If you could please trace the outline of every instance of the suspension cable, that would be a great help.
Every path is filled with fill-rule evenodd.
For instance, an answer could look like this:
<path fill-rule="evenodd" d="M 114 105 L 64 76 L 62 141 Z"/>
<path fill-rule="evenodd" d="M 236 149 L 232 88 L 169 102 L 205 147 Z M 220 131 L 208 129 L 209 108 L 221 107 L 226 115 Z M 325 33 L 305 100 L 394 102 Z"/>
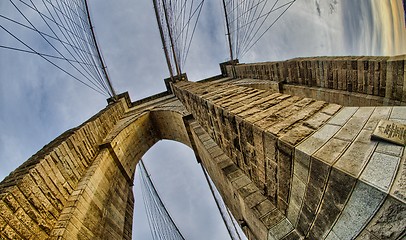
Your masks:
<path fill-rule="evenodd" d="M 297 0 L 222 0 L 223 4 L 225 18 L 226 32 L 231 61 L 234 57 L 237 59 L 244 56 L 253 46 L 257 44 L 262 37 L 273 27 L 296 1 Z"/>
<path fill-rule="evenodd" d="M 99 47 L 90 14 L 89 6 L 86 0 L 10 0 L 4 2 L 0 12 L 0 30 L 6 33 L 5 37 L 0 40 L 0 50 L 10 50 L 24 53 L 37 55 L 58 69 L 82 84 L 103 95 L 116 98 L 116 94 L 109 76 L 106 65 Z"/>
<path fill-rule="evenodd" d="M 177 76 L 181 74 L 186 63 L 199 18 L 204 4 L 204 0 L 196 0 L 200 2 L 195 3 L 195 0 L 186 1 L 188 0 L 181 1 L 177 0 L 152 0 L 153 2 L 162 44 L 164 49 L 165 56 L 170 73 L 176 72 Z"/>
<path fill-rule="evenodd" d="M 238 239 L 241 240 L 240 236 L 235 226 L 234 227 L 234 231 L 233 229 L 230 225 L 228 221 L 230 221 L 234 223 L 231 217 L 227 212 L 228 210 L 224 205 L 224 203 L 222 203 L 221 197 L 217 197 L 215 193 L 214 188 L 210 179 L 206 171 L 201 163 L 200 162 L 200 166 L 204 174 L 206 181 L 207 182 L 210 189 L 210 191 L 215 201 L 218 210 L 222 218 L 224 225 L 225 225 L 229 235 L 232 240 Z M 228 214 L 229 218 L 228 220 L 227 218 L 227 214 Z M 237 237 L 234 235 L 237 234 Z M 221 206 L 223 205 L 223 209 Z"/>
<path fill-rule="evenodd" d="M 144 160 L 140 160 L 140 167 L 139 174 L 141 181 L 141 187 L 145 208 L 147 215 L 148 221 L 153 239 L 162 240 L 179 240 L 177 239 L 183 240 L 185 239 L 169 213 L 158 193 L 148 172 L 143 161 Z"/>
<path fill-rule="evenodd" d="M 100 61 L 102 68 L 104 74 L 110 90 L 113 95 L 113 98 L 117 98 L 115 91 L 110 80 L 109 76 L 107 72 L 106 66 L 105 64 L 99 48 L 98 45 L 95 34 L 90 15 L 89 8 L 87 1 L 88 0 L 84 0 L 86 11 L 91 32 L 93 40 L 95 46 L 99 61 Z"/>

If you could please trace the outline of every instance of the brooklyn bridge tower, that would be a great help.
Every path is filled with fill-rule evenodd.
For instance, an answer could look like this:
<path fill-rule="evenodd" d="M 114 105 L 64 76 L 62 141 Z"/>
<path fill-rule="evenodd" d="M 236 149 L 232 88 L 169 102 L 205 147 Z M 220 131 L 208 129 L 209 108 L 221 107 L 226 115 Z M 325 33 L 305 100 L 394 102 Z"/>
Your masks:
<path fill-rule="evenodd" d="M 223 217 L 231 213 L 248 239 L 404 239 L 406 226 L 406 59 L 406 55 L 388 56 L 305 57 L 279 61 L 243 64 L 236 60 L 243 56 L 300 1 L 244 1 L 224 0 L 219 6 L 223 8 L 229 60 L 220 64 L 220 74 L 194 82 L 183 71 L 204 1 L 152 0 L 169 75 L 165 81 L 166 91 L 135 101 L 131 100 L 128 93 L 116 94 L 94 34 L 87 1 L 80 0 L 48 1 L 8 1 L 19 15 L 15 17 L 1 13 L 1 32 L 16 41 L 19 45 L 0 45 L 2 51 L 10 50 L 35 54 L 74 79 L 100 93 L 109 95 L 107 106 L 84 123 L 61 134 L 8 175 L 0 184 L 0 239 L 131 239 L 134 203 L 133 189 L 135 169 L 142 168 L 141 161 L 144 154 L 160 140 L 168 139 L 183 143 L 192 149 L 209 183 L 213 182 L 227 208 L 222 210 Z M 183 238 L 157 195 L 152 211 L 161 212 L 150 221 L 165 223 L 152 230 L 156 237 L 171 236 Z M 41 47 L 18 36 L 17 26 L 35 34 L 48 47 Z M 226 223 L 231 237 L 235 238 L 233 227 Z M 319 16 L 321 1 L 315 1 Z M 386 5 L 402 6 L 400 1 Z M 45 52 L 46 48 L 52 49 L 53 55 Z M 152 184 L 149 193 L 156 194 Z M 332 1 L 333 8 L 338 1 Z M 2 164 L 8 159 L 1 159 Z"/>

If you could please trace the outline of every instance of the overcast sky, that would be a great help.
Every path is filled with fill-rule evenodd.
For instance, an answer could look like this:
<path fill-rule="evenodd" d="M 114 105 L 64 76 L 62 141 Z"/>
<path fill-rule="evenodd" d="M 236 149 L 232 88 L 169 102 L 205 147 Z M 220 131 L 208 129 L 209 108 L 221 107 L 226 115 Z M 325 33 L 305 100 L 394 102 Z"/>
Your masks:
<path fill-rule="evenodd" d="M 0 49 L 0 180 L 42 147 L 64 131 L 78 125 L 106 106 L 105 97 L 83 86 L 39 57 Z M 300 56 L 351 55 L 391 55 L 406 54 L 406 36 L 402 0 L 298 0 L 274 27 L 240 62 L 283 60 Z M 114 1 L 89 1 L 95 30 L 112 80 L 117 92 L 128 91 L 133 101 L 166 90 L 162 80 L 168 76 L 151 0 L 116 0 Z M 210 195 L 202 195 L 205 190 L 208 194 L 208 188 L 195 160 L 192 151 L 179 143 L 163 141 L 152 148 L 144 158 L 158 189 L 181 230 L 188 239 L 226 239 L 226 231 L 222 224 Z M 220 0 L 211 0 L 205 2 L 186 65 L 185 70 L 192 81 L 219 74 L 218 63 L 225 61 L 228 55 Z M 148 229 L 144 229 L 141 198 L 136 197 L 135 229 L 132 234 L 139 239 L 150 239 Z M 16 45 L 0 28 L 0 44 Z M 8 1 L 0 1 L 0 14 L 10 13 Z"/>

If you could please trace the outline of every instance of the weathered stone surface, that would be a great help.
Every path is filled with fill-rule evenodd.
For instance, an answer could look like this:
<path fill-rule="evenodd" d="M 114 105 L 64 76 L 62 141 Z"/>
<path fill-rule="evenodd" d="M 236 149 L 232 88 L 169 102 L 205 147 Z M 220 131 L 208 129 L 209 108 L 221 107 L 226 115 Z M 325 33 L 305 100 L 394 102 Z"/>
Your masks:
<path fill-rule="evenodd" d="M 372 155 L 376 145 L 377 144 L 372 142 L 370 143 L 366 143 L 354 141 L 351 145 L 335 163 L 335 167 L 345 172 L 350 174 L 355 177 L 358 177 L 364 167 Z"/>
<path fill-rule="evenodd" d="M 302 143 L 297 147 L 297 150 L 299 150 L 304 153 L 308 155 L 312 155 L 315 151 L 322 147 L 328 140 L 334 136 L 340 128 L 339 126 L 328 124 L 326 124 Z"/>
<path fill-rule="evenodd" d="M 272 211 L 276 209 L 276 208 L 270 201 L 266 200 L 267 201 L 263 201 L 254 207 L 257 212 L 258 210 L 258 216 L 262 217 Z"/>
<path fill-rule="evenodd" d="M 303 238 L 296 232 L 298 231 L 292 231 L 292 232 L 288 234 L 288 235 L 283 238 L 283 240 L 299 240 Z"/>
<path fill-rule="evenodd" d="M 406 144 L 406 125 L 397 122 L 385 120 L 380 120 L 372 135 L 374 139 L 382 140 L 394 143 L 400 145 L 405 146 Z"/>
<path fill-rule="evenodd" d="M 384 192 L 388 192 L 394 178 L 400 159 L 399 157 L 378 153 L 374 153 L 371 158 L 368 164 L 361 175 L 360 179 L 361 179 L 371 184 L 384 191 Z"/>
<path fill-rule="evenodd" d="M 385 142 L 379 142 L 377 147 L 375 151 L 384 154 L 391 155 L 397 157 L 403 156 L 402 155 L 404 148 L 404 147 L 389 143 Z"/>
<path fill-rule="evenodd" d="M 275 209 L 260 219 L 262 220 L 262 221 L 268 229 L 274 226 L 278 223 L 284 219 L 284 217 L 278 209 Z"/>
<path fill-rule="evenodd" d="M 392 198 L 388 198 L 372 220 L 365 229 L 378 239 L 397 239 L 404 234 L 406 223 L 406 217 L 405 219 L 406 211 L 406 206 L 397 200 Z"/>
<path fill-rule="evenodd" d="M 267 238 L 269 239 L 273 239 L 277 240 L 281 239 L 287 235 L 294 229 L 290 222 L 286 219 L 284 219 L 284 220 L 277 224 L 277 225 L 270 229 L 269 234 L 270 232 L 270 237 Z"/>
<path fill-rule="evenodd" d="M 314 154 L 314 158 L 315 157 L 326 163 L 331 165 L 335 163 L 340 156 L 345 152 L 345 155 L 349 153 L 345 151 L 348 147 L 350 145 L 350 141 L 342 140 L 343 139 L 332 138 L 320 149 Z M 354 148 L 354 152 L 359 150 L 355 150 L 359 148 L 355 147 Z"/>
<path fill-rule="evenodd" d="M 361 232 L 362 228 L 375 213 L 384 199 L 385 194 L 378 190 L 366 184 L 359 181 L 356 186 L 347 204 L 337 222 L 334 226 L 330 234 L 334 234 L 340 239 L 350 239 L 354 237 Z"/>
<path fill-rule="evenodd" d="M 341 109 L 336 116 L 335 116 L 327 123 L 334 125 L 343 126 L 353 115 L 358 109 L 358 107 L 346 107 L 342 109 Z"/>
<path fill-rule="evenodd" d="M 391 189 L 391 193 L 399 199 L 404 203 L 406 203 L 406 150 L 403 151 L 403 156 L 399 164 L 399 166 L 396 177 L 395 178 L 394 183 Z"/>
<path fill-rule="evenodd" d="M 343 209 L 348 198 L 355 184 L 356 180 L 348 175 L 336 169 L 332 169 L 326 188 L 322 202 L 318 213 L 315 219 L 314 224 L 311 229 L 309 235 L 310 239 L 324 239 L 327 235 L 333 224 L 336 220 Z"/>
<path fill-rule="evenodd" d="M 379 238 L 377 238 L 373 235 L 370 233 L 366 231 L 362 232 L 357 238 L 359 240 L 379 240 Z"/>

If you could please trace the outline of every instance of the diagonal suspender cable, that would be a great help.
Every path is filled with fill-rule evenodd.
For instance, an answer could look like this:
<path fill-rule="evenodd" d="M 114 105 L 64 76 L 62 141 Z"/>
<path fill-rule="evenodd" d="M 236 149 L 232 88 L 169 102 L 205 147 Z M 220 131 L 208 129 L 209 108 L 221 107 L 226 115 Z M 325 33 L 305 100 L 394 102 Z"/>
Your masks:
<path fill-rule="evenodd" d="M 216 196 L 214 189 L 207 173 L 202 164 L 200 163 L 201 168 L 204 174 L 206 181 L 208 184 L 212 195 L 215 201 L 218 210 L 227 229 L 229 235 L 232 240 L 237 239 L 241 240 L 240 235 L 239 235 L 237 230 L 231 217 L 228 212 L 228 209 L 223 209 L 221 206 L 225 204 L 222 204 L 221 196 L 220 198 Z M 228 221 L 231 221 L 234 226 L 234 231 L 233 229 L 230 225 Z M 227 218 L 227 213 L 229 217 L 229 219 L 227 219 Z M 226 208 L 225 205 L 224 208 Z"/>
<path fill-rule="evenodd" d="M 153 239 L 162 240 L 179 240 L 177 239 L 183 240 L 185 239 L 166 208 L 156 189 L 142 159 L 139 164 L 140 167 L 139 174 L 141 181 L 141 187 L 145 208 L 147 215 L 148 221 Z"/>
<path fill-rule="evenodd" d="M 38 55 L 55 67 L 68 75 L 74 79 L 97 92 L 115 99 L 116 94 L 109 76 L 106 65 L 99 47 L 93 25 L 87 0 L 10 0 L 4 1 L 0 13 L 0 30 L 5 32 L 4 38 L 0 38 L 0 50 L 10 50 L 25 53 Z"/>
<path fill-rule="evenodd" d="M 297 0 L 223 0 L 223 5 L 225 17 L 226 33 L 228 39 L 230 56 L 231 59 L 235 58 L 237 59 L 244 56 L 252 47 L 258 43 L 261 38 L 266 34 Z"/>

